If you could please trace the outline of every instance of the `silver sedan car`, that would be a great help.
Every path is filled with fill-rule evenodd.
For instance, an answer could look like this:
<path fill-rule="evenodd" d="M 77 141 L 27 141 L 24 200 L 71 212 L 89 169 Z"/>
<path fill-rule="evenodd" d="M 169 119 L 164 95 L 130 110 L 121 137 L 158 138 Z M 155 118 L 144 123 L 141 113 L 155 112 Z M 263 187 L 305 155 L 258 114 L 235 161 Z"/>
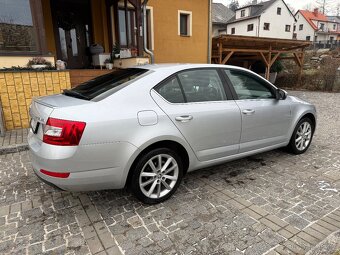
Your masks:
<path fill-rule="evenodd" d="M 129 188 L 137 198 L 146 203 L 157 203 L 168 199 L 177 189 L 184 175 L 188 172 L 248 156 L 281 147 L 286 147 L 294 154 L 304 153 L 310 145 L 316 125 L 316 110 L 314 106 L 293 96 L 288 96 L 286 92 L 276 87 L 260 76 L 246 69 L 232 66 L 201 64 L 182 64 L 180 65 L 153 65 L 124 69 L 96 78 L 70 90 L 66 90 L 61 94 L 34 99 L 30 108 L 31 126 L 28 139 L 32 164 L 35 174 L 44 181 L 63 190 L 80 191 Z"/>

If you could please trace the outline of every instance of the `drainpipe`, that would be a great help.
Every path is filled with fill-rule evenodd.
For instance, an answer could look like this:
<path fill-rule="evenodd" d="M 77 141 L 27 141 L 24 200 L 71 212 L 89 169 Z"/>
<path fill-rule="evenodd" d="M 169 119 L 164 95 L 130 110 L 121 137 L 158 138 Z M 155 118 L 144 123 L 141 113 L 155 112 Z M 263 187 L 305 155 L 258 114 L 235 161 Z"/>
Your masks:
<path fill-rule="evenodd" d="M 154 53 L 150 50 L 147 47 L 147 12 L 146 8 L 148 1 L 149 0 L 144 0 L 143 4 L 143 28 L 144 50 L 146 53 L 150 55 L 151 60 L 151 64 L 154 64 Z"/>
<path fill-rule="evenodd" d="M 211 53 L 212 49 L 211 48 L 212 40 L 212 36 L 211 32 L 212 28 L 212 15 L 211 11 L 213 10 L 211 10 L 212 4 L 212 0 L 209 0 L 208 15 L 209 19 L 208 32 L 208 59 L 207 63 L 211 64 Z"/>
<path fill-rule="evenodd" d="M 5 131 L 4 122 L 3 113 L 1 101 L 0 99 L 0 137 L 6 136 L 5 135 Z"/>

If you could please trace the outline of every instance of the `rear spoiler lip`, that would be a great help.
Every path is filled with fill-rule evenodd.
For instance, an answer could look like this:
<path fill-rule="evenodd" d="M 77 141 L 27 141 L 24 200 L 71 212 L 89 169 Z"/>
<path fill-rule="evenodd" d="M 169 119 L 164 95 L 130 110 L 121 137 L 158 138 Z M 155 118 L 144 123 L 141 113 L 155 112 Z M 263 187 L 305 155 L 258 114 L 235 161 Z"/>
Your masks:
<path fill-rule="evenodd" d="M 39 104 L 46 106 L 50 108 L 54 108 L 53 109 L 57 108 L 57 106 L 52 105 L 45 102 L 41 100 L 38 99 L 40 98 L 36 98 L 34 99 L 33 100 L 33 101 Z"/>

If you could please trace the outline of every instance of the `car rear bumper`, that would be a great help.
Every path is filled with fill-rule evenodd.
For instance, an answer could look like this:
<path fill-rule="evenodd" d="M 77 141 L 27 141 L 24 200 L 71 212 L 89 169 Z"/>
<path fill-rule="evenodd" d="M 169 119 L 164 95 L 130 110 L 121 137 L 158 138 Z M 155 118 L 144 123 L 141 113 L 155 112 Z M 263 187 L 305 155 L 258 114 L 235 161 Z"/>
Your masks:
<path fill-rule="evenodd" d="M 127 142 L 114 142 L 102 144 L 97 144 L 73 146 L 58 146 L 46 144 L 37 138 L 30 132 L 28 139 L 31 163 L 35 174 L 49 184 L 54 185 L 61 189 L 71 191 L 87 191 L 109 189 L 119 189 L 124 187 L 125 185 L 128 168 L 126 166 L 138 148 Z M 69 173 L 71 174 L 66 178 L 53 177 L 40 172 L 41 168 L 50 172 Z"/>

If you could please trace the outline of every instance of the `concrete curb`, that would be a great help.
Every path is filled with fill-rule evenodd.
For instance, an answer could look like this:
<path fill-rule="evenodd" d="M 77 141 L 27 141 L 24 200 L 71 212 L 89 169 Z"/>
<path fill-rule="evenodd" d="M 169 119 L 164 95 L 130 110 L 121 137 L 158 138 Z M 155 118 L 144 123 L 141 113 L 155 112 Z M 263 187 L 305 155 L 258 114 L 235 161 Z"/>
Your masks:
<path fill-rule="evenodd" d="M 14 145 L 4 146 L 0 147 L 0 155 L 3 155 L 13 153 L 24 151 L 28 150 L 29 148 L 28 149 L 28 144 L 18 144 Z"/>
<path fill-rule="evenodd" d="M 335 253 L 340 251 L 340 230 L 336 231 L 329 235 L 329 236 L 314 247 L 308 252 L 307 251 L 306 255 L 312 255 L 331 254 L 329 255 L 335 254 Z"/>

